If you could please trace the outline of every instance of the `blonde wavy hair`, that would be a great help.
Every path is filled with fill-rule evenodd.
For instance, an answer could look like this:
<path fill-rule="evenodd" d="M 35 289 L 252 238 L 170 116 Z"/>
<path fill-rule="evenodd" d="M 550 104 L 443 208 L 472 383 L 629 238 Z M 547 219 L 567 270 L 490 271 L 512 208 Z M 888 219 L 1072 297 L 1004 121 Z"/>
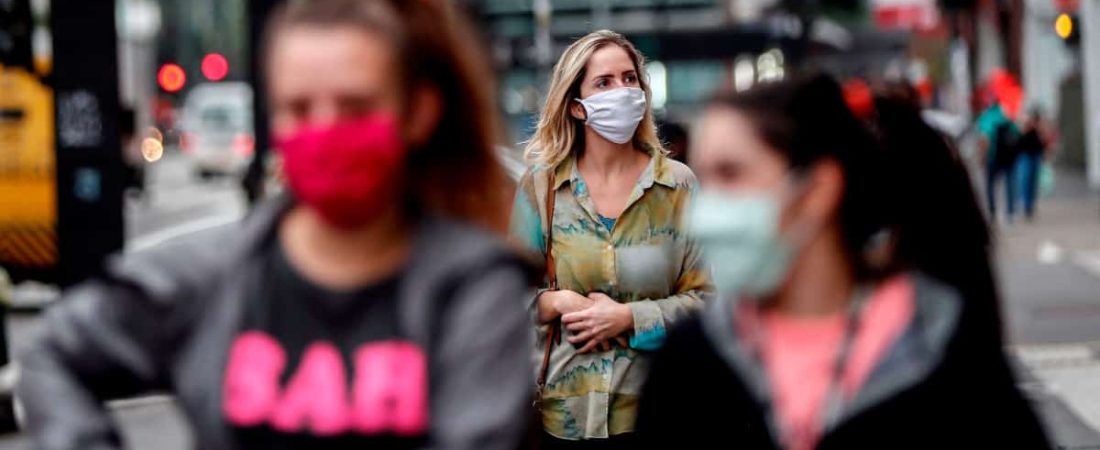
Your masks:
<path fill-rule="evenodd" d="M 550 86 L 536 131 L 525 147 L 525 157 L 529 163 L 553 167 L 565 160 L 574 149 L 584 145 L 584 121 L 574 118 L 570 113 L 571 102 L 580 97 L 580 85 L 586 74 L 586 64 L 596 51 L 608 45 L 616 45 L 624 49 L 631 59 L 637 72 L 640 86 L 645 93 L 647 103 L 645 114 L 634 135 L 632 142 L 636 148 L 643 151 L 665 153 L 659 139 L 651 105 L 651 93 L 648 77 L 644 69 L 645 60 L 643 55 L 621 34 L 608 30 L 599 30 L 582 37 L 568 47 L 554 67 Z"/>

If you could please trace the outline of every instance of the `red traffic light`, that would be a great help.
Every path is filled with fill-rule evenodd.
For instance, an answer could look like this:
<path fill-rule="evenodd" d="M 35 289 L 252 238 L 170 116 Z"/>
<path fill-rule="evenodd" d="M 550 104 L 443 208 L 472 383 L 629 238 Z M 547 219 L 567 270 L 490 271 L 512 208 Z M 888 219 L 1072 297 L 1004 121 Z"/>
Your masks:
<path fill-rule="evenodd" d="M 206 54 L 202 61 L 201 68 L 202 72 L 207 79 L 211 81 L 219 81 L 224 79 L 228 75 L 229 69 L 228 61 L 223 55 L 216 53 Z"/>
<path fill-rule="evenodd" d="M 158 83 L 163 90 L 170 93 L 175 93 L 181 90 L 186 83 L 186 74 L 182 67 L 176 64 L 170 63 L 162 66 L 159 71 L 157 77 Z"/>

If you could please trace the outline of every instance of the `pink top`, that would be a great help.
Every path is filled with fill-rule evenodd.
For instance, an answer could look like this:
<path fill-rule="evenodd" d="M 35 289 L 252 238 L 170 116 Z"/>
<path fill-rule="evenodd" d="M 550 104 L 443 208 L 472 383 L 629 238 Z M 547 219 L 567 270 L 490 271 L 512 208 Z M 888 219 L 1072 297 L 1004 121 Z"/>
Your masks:
<path fill-rule="evenodd" d="M 821 436 L 824 405 L 834 371 L 835 362 L 846 331 L 847 311 L 841 311 L 831 315 L 811 318 L 791 316 L 775 312 L 765 312 L 760 319 L 765 338 L 761 347 L 763 362 L 773 389 L 774 402 L 787 450 L 813 450 Z M 904 276 L 898 276 L 884 282 L 867 301 L 862 312 L 858 330 L 842 377 L 841 390 L 846 400 L 852 399 L 876 365 L 903 332 L 911 320 L 914 309 L 914 290 L 911 280 Z"/>

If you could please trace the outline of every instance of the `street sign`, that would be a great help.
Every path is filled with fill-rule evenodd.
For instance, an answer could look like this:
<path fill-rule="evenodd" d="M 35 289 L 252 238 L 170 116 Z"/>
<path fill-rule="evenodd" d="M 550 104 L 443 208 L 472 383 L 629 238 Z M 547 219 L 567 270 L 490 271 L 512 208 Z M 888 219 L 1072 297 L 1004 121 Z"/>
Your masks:
<path fill-rule="evenodd" d="M 119 117 L 118 63 L 117 58 L 118 39 L 116 33 L 114 0 L 52 1 L 51 22 L 55 60 L 52 79 L 56 103 L 56 182 L 59 264 L 55 281 L 64 286 L 80 281 L 100 269 L 104 257 L 121 249 L 123 244 L 122 196 L 124 181 L 118 121 Z"/>

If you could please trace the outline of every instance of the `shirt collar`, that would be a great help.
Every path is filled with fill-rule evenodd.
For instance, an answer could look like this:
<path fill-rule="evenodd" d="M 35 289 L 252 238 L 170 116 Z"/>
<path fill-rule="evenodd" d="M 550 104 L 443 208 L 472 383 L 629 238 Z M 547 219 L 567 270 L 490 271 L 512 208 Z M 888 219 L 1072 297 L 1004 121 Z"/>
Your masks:
<path fill-rule="evenodd" d="M 671 188 L 675 188 L 677 184 L 672 170 L 668 162 L 668 158 L 662 152 L 650 150 L 651 158 L 646 168 L 639 179 L 638 183 L 644 189 L 650 188 L 655 183 Z M 557 165 L 555 169 L 554 190 L 558 189 L 567 181 L 575 185 L 579 182 L 581 178 L 574 154 L 570 154 L 567 158 Z"/>

